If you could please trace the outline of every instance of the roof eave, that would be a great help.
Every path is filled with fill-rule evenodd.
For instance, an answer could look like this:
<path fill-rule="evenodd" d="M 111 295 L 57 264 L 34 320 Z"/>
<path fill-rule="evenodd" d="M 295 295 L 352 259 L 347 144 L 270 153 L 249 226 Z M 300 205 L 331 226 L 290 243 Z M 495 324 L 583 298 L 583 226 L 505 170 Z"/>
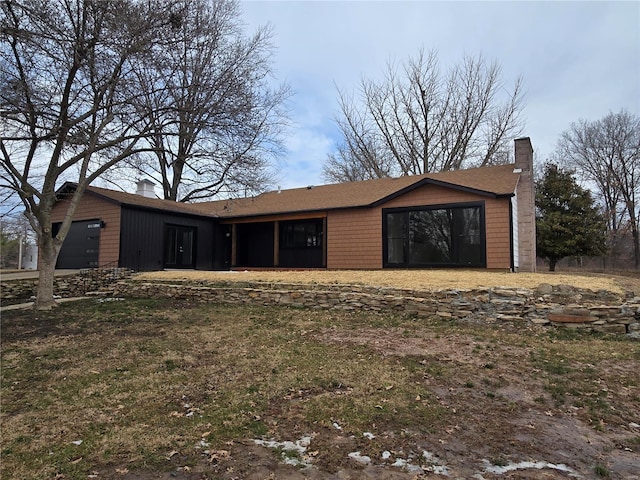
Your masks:
<path fill-rule="evenodd" d="M 91 189 L 90 185 L 85 191 L 83 195 L 88 193 L 96 196 L 105 201 L 118 205 L 123 205 L 120 201 Z M 77 187 L 77 183 L 73 182 L 65 182 L 56 192 L 56 197 L 59 201 L 63 195 L 65 191 L 71 190 L 75 191 Z"/>
<path fill-rule="evenodd" d="M 179 210 L 166 209 L 157 207 L 143 205 L 132 203 L 124 202 L 120 202 L 120 205 L 129 208 L 138 209 L 157 212 L 162 213 L 170 213 L 179 215 L 196 216 L 194 217 L 208 218 L 212 219 L 221 218 L 216 214 L 208 214 L 204 213 Z"/>

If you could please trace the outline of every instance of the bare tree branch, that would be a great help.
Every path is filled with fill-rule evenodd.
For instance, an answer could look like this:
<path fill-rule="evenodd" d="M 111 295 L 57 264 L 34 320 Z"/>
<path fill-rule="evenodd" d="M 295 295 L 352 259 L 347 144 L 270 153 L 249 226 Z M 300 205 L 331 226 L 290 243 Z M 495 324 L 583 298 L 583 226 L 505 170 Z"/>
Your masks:
<path fill-rule="evenodd" d="M 240 14 L 240 4 L 235 0 L 223 0 L 212 2 L 205 0 L 182 0 L 174 3 L 172 14 L 175 21 L 165 32 L 165 41 L 162 49 L 157 49 L 149 62 L 139 65 L 136 74 L 146 87 L 136 107 L 150 115 L 152 132 L 147 137 L 152 154 L 133 158 L 127 163 L 140 175 L 149 176 L 161 184 L 164 198 L 183 202 L 212 197 L 223 192 L 262 190 L 270 180 L 269 160 L 278 156 L 282 150 L 280 135 L 287 122 L 284 106 L 291 93 L 288 85 L 271 88 L 271 29 L 263 26 L 250 37 L 244 36 Z"/>
<path fill-rule="evenodd" d="M 512 140 L 520 135 L 523 124 L 519 114 L 523 106 L 522 79 L 517 79 L 512 92 L 507 92 L 502 85 L 500 67 L 496 62 L 489 63 L 482 57 L 466 57 L 445 75 L 439 70 L 436 51 L 425 52 L 420 50 L 417 56 L 409 59 L 399 67 L 388 62 L 384 78 L 379 83 L 363 78 L 359 88 L 359 103 L 345 101 L 345 94 L 339 91 L 341 114 L 337 122 L 343 137 L 336 154 L 332 154 L 325 165 L 324 172 L 326 178 L 333 181 L 343 181 L 352 178 L 372 178 L 389 175 L 409 175 L 503 162 Z M 368 160 L 379 163 L 383 168 L 365 167 L 362 155 L 363 145 L 375 149 L 367 154 Z M 352 172 L 341 176 L 340 172 Z"/>

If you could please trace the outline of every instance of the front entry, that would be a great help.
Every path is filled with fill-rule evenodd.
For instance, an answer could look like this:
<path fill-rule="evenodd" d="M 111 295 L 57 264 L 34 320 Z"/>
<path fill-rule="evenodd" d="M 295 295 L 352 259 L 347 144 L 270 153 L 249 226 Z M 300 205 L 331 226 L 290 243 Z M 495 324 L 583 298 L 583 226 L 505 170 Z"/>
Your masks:
<path fill-rule="evenodd" d="M 164 266 L 167 268 L 194 268 L 195 264 L 195 248 L 196 228 L 192 227 L 171 225 L 167 225 L 165 232 L 165 253 Z"/>

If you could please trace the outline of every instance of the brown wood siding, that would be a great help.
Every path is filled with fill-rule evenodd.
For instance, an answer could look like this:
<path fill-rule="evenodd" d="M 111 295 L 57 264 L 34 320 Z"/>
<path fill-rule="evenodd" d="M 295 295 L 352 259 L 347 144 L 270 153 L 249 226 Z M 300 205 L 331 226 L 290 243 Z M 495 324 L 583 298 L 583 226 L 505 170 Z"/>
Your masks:
<path fill-rule="evenodd" d="M 73 219 L 75 221 L 98 219 L 105 222 L 105 227 L 101 229 L 100 236 L 99 266 L 119 261 L 120 237 L 120 225 L 121 221 L 120 206 L 116 204 L 102 199 L 88 192 L 83 195 L 83 196 L 76 209 Z M 69 204 L 69 200 L 62 200 L 54 206 L 52 213 L 52 223 L 62 222 L 66 213 Z"/>
<path fill-rule="evenodd" d="M 382 268 L 382 219 L 380 207 L 370 209 L 353 209 L 330 211 L 327 220 L 327 268 L 334 269 L 377 269 Z"/>
<path fill-rule="evenodd" d="M 485 205 L 486 254 L 487 269 L 510 269 L 510 235 L 509 198 L 496 199 L 433 185 L 427 185 L 390 201 L 381 206 L 369 209 L 355 209 L 330 211 L 327 220 L 327 267 L 337 269 L 343 268 L 356 269 L 382 269 L 382 208 L 393 208 L 483 201 Z"/>
<path fill-rule="evenodd" d="M 487 256 L 487 269 L 511 269 L 510 223 L 509 210 L 509 198 L 505 199 L 486 199 L 485 204 L 486 244 Z"/>

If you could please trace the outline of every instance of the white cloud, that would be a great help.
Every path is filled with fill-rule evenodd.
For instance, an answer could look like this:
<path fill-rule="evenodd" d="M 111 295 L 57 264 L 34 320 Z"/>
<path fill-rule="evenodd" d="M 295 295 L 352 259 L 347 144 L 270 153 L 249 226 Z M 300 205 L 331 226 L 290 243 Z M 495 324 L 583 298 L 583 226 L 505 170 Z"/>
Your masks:
<path fill-rule="evenodd" d="M 298 128 L 294 134 L 288 137 L 285 145 L 288 152 L 287 159 L 282 162 L 278 181 L 275 183 L 284 189 L 322 184 L 322 166 L 326 157 L 333 147 L 333 140 L 321 131 L 310 128 Z"/>
<path fill-rule="evenodd" d="M 288 80 L 296 92 L 292 100 L 294 125 L 287 143 L 289 149 L 283 184 L 298 186 L 321 183 L 321 166 L 337 135 L 333 119 L 337 111 L 335 84 L 346 90 L 355 89 L 362 76 L 373 77 L 380 75 L 390 57 L 402 61 L 422 47 L 438 50 L 441 69 L 458 62 L 464 54 L 480 54 L 501 64 L 506 88 L 510 89 L 517 76 L 523 75 L 527 94 L 524 115 L 527 125 L 523 135 L 531 137 L 534 147 L 544 159 L 550 154 L 560 133 L 581 118 L 594 120 L 623 108 L 640 115 L 640 2 L 296 2 L 243 2 L 243 8 L 249 28 L 269 22 L 274 26 L 276 51 L 276 73 L 281 80 Z"/>

